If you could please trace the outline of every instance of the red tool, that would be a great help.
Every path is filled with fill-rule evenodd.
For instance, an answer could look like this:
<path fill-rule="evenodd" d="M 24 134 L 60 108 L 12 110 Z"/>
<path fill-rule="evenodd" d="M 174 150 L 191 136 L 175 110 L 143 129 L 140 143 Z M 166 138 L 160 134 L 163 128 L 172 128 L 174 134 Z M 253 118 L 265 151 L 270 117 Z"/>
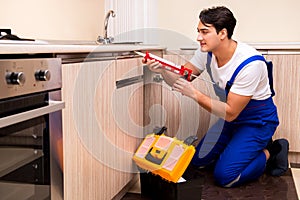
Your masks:
<path fill-rule="evenodd" d="M 135 51 L 138 55 L 143 56 L 146 61 L 148 59 L 157 61 L 162 64 L 163 68 L 167 70 L 171 71 L 177 74 L 184 76 L 186 79 L 186 80 L 191 81 L 191 77 L 193 76 L 197 77 L 193 74 L 192 75 L 192 70 L 184 67 L 183 65 L 179 66 L 167 60 L 152 54 L 148 52 L 144 53 L 139 52 Z"/>

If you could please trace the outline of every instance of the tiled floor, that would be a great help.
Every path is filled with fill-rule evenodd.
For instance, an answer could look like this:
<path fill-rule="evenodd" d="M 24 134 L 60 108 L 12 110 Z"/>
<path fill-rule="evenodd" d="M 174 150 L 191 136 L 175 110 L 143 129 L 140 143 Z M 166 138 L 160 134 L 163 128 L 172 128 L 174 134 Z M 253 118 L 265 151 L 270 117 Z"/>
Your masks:
<path fill-rule="evenodd" d="M 292 168 L 284 175 L 280 177 L 274 177 L 267 175 L 263 175 L 258 181 L 251 183 L 235 188 L 222 188 L 214 185 L 212 174 L 209 172 L 205 172 L 205 183 L 202 189 L 202 194 L 200 199 L 207 200 L 212 200 L 219 199 L 217 200 L 228 199 L 233 200 L 237 199 L 242 200 L 256 200 L 260 199 L 281 200 L 299 200 L 297 193 L 300 195 L 300 170 L 299 166 L 295 166 L 298 168 Z M 142 198 L 140 194 L 140 185 L 138 181 L 134 187 L 124 196 L 122 200 L 145 200 L 148 198 Z"/>

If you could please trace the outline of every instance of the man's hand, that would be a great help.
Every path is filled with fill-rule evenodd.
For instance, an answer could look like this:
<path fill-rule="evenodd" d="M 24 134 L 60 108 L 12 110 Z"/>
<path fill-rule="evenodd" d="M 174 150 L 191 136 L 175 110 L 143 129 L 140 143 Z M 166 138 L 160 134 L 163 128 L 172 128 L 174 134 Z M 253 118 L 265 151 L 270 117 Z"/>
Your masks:
<path fill-rule="evenodd" d="M 144 59 L 142 59 L 142 63 L 146 64 L 151 71 L 157 73 L 161 73 L 163 69 L 162 68 L 162 63 L 161 65 L 158 61 L 152 60 L 147 59 L 147 61 Z"/>
<path fill-rule="evenodd" d="M 196 95 L 197 91 L 196 89 L 191 82 L 188 81 L 183 78 L 179 78 L 173 85 L 172 89 L 181 93 L 181 94 L 189 97 L 196 100 Z"/>

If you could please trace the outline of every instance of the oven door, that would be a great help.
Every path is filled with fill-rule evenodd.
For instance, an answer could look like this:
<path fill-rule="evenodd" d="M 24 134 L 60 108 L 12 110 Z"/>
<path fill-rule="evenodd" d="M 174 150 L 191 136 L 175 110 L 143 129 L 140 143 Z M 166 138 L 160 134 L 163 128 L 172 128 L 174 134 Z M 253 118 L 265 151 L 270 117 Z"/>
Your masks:
<path fill-rule="evenodd" d="M 51 171 L 50 167 L 51 157 L 50 145 L 51 129 L 50 127 L 51 115 L 61 111 L 64 107 L 64 102 L 56 101 L 49 101 L 46 106 L 43 106 L 22 112 L 16 113 L 0 118 L 0 195 L 1 199 L 16 199 L 20 200 L 27 199 L 51 199 Z"/>

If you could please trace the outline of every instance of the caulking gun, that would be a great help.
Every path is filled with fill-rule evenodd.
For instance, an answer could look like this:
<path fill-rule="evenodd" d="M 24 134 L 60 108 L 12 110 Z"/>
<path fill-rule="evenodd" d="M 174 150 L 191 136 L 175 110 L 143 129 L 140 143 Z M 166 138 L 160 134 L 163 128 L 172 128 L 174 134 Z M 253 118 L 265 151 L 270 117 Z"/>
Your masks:
<path fill-rule="evenodd" d="M 191 81 L 191 77 L 197 77 L 196 75 L 192 74 L 192 70 L 184 67 L 183 65 L 180 66 L 173 63 L 167 60 L 152 54 L 148 52 L 144 53 L 136 51 L 135 52 L 135 53 L 141 56 L 146 60 L 148 59 L 157 61 L 162 64 L 162 66 L 163 68 L 172 72 L 180 75 L 186 78 L 186 80 Z"/>

